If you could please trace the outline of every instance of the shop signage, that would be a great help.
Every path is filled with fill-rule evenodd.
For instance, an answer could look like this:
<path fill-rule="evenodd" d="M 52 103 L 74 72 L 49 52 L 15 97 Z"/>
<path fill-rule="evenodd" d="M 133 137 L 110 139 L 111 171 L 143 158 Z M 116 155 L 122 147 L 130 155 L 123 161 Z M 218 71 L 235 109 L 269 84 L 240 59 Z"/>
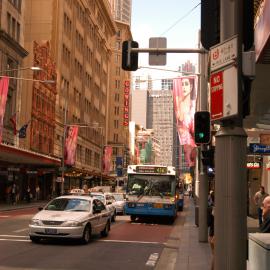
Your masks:
<path fill-rule="evenodd" d="M 249 148 L 250 150 L 250 152 L 254 153 L 269 154 L 270 154 L 270 146 L 266 145 L 258 144 L 253 143 L 255 144 L 250 144 Z"/>
<path fill-rule="evenodd" d="M 27 169 L 26 173 L 29 174 L 37 174 L 39 172 L 35 171 L 28 171 Z"/>
<path fill-rule="evenodd" d="M 130 85 L 130 81 L 126 80 L 124 83 L 124 115 L 123 124 L 124 126 L 128 126 L 129 124 L 129 101 Z"/>
<path fill-rule="evenodd" d="M 9 171 L 12 172 L 20 172 L 20 168 L 11 167 L 6 169 Z"/>
<path fill-rule="evenodd" d="M 237 57 L 237 37 L 235 36 L 215 46 L 210 49 L 211 61 L 210 68 L 211 66 L 211 71 L 213 71 L 222 68 L 235 62 Z"/>
<path fill-rule="evenodd" d="M 256 169 L 261 168 L 261 163 L 259 162 L 248 162 L 247 164 L 247 168 L 250 169 Z"/>
<path fill-rule="evenodd" d="M 57 177 L 56 180 L 56 182 L 64 182 L 62 178 L 63 177 Z"/>

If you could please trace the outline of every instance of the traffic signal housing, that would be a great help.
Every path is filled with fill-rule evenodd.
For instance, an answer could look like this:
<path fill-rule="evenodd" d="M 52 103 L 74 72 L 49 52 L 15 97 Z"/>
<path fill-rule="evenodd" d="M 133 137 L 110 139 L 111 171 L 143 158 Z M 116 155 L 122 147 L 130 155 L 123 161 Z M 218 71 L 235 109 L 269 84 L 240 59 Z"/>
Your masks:
<path fill-rule="evenodd" d="M 205 0 L 201 1 L 201 42 L 203 47 L 208 50 L 213 46 L 219 43 L 220 41 L 220 1 L 222 0 Z"/>
<path fill-rule="evenodd" d="M 201 152 L 202 154 L 201 158 L 202 164 L 205 166 L 209 166 L 207 167 L 214 168 L 215 166 L 214 161 L 214 157 L 215 149 L 213 148 L 211 148 L 207 150 L 202 150 Z"/>
<path fill-rule="evenodd" d="M 207 111 L 199 111 L 195 113 L 194 120 L 194 129 L 195 143 L 198 145 L 205 144 L 209 144 L 211 138 L 210 119 L 210 113 Z"/>
<path fill-rule="evenodd" d="M 132 71 L 136 71 L 138 68 L 138 52 L 132 52 L 131 49 L 134 48 L 138 48 L 139 46 L 138 42 L 130 40 L 126 40 L 128 41 L 123 41 L 122 46 L 122 68 L 123 70 Z"/>

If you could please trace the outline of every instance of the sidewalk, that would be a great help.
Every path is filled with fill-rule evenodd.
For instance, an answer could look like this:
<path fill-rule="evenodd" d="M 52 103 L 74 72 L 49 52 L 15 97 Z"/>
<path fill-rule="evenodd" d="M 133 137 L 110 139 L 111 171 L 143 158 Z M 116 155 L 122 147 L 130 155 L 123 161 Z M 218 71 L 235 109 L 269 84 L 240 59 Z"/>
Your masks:
<path fill-rule="evenodd" d="M 157 264 L 155 270 L 211 270 L 211 260 L 212 256 L 210 247 L 209 243 L 202 243 L 198 241 L 198 233 L 199 229 L 195 224 L 195 206 L 193 200 L 185 197 L 185 204 L 184 211 L 180 213 L 180 218 L 177 219 L 174 225 L 174 227 Z M 258 220 L 248 217 L 247 216 L 247 221 L 248 233 L 254 232 L 258 232 Z M 248 268 L 248 260 L 247 262 L 247 270 Z"/>
<path fill-rule="evenodd" d="M 171 234 L 168 240 L 157 264 L 155 270 L 209 270 L 211 263 L 211 251 L 209 243 L 202 243 L 198 241 L 198 228 L 195 224 L 195 206 L 193 200 L 185 197 L 185 202 L 184 211 L 179 213 L 180 217 L 175 221 L 173 229 Z"/>
<path fill-rule="evenodd" d="M 6 203 L 0 203 L 0 211 L 7 211 L 19 209 L 36 208 L 41 207 L 39 206 L 43 206 L 49 201 L 45 201 L 42 200 L 38 201 L 33 201 L 29 203 L 25 202 L 18 202 L 18 203 L 14 205 Z"/>

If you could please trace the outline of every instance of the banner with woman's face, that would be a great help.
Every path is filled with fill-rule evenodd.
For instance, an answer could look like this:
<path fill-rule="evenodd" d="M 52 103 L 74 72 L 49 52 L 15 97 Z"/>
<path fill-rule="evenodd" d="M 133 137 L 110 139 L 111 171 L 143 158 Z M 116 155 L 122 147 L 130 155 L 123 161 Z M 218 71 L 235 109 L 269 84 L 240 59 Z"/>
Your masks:
<path fill-rule="evenodd" d="M 66 132 L 64 155 L 64 160 L 66 165 L 71 165 L 71 166 L 75 164 L 76 154 L 77 141 L 78 135 L 78 131 L 79 127 L 77 126 L 68 126 Z"/>
<path fill-rule="evenodd" d="M 196 107 L 197 89 L 197 76 L 186 76 L 184 77 L 180 77 L 173 80 L 173 89 L 174 107 L 176 118 L 176 122 L 180 145 L 184 145 L 185 159 L 189 167 L 195 166 L 194 151 L 195 146 L 194 135 L 194 116 Z"/>
<path fill-rule="evenodd" d="M 107 174 L 111 171 L 111 165 L 113 149 L 112 146 L 105 146 L 104 148 L 103 165 L 103 172 Z"/>
<path fill-rule="evenodd" d="M 7 98 L 9 83 L 9 78 L 7 77 L 3 77 L 0 81 L 0 144 L 2 141 L 3 127 L 3 123 L 5 112 Z"/>

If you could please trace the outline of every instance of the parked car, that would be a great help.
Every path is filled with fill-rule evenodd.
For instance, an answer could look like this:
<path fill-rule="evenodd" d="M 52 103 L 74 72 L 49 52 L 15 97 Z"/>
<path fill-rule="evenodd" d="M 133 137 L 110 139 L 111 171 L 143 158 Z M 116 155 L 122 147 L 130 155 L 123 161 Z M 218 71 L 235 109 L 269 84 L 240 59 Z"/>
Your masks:
<path fill-rule="evenodd" d="M 67 195 L 58 197 L 50 201 L 45 207 L 40 209 L 41 211 L 36 214 L 31 220 L 29 226 L 29 235 L 32 242 L 38 242 L 42 239 L 55 238 L 63 238 L 80 239 L 81 243 L 87 244 L 90 240 L 92 234 L 101 233 L 102 236 L 107 236 L 109 232 L 111 223 L 111 218 L 110 213 L 101 200 L 95 197 L 80 196 L 76 195 L 71 196 Z"/>
<path fill-rule="evenodd" d="M 116 213 L 115 200 L 111 194 L 111 193 L 93 192 L 90 193 L 90 197 L 91 196 L 95 197 L 102 201 L 110 212 L 111 216 L 111 221 L 114 222 L 115 222 L 116 217 Z"/>
<path fill-rule="evenodd" d="M 112 193 L 112 197 L 113 196 L 115 200 L 116 214 L 124 214 L 124 208 L 126 200 L 125 198 L 125 194 L 123 193 Z"/>

